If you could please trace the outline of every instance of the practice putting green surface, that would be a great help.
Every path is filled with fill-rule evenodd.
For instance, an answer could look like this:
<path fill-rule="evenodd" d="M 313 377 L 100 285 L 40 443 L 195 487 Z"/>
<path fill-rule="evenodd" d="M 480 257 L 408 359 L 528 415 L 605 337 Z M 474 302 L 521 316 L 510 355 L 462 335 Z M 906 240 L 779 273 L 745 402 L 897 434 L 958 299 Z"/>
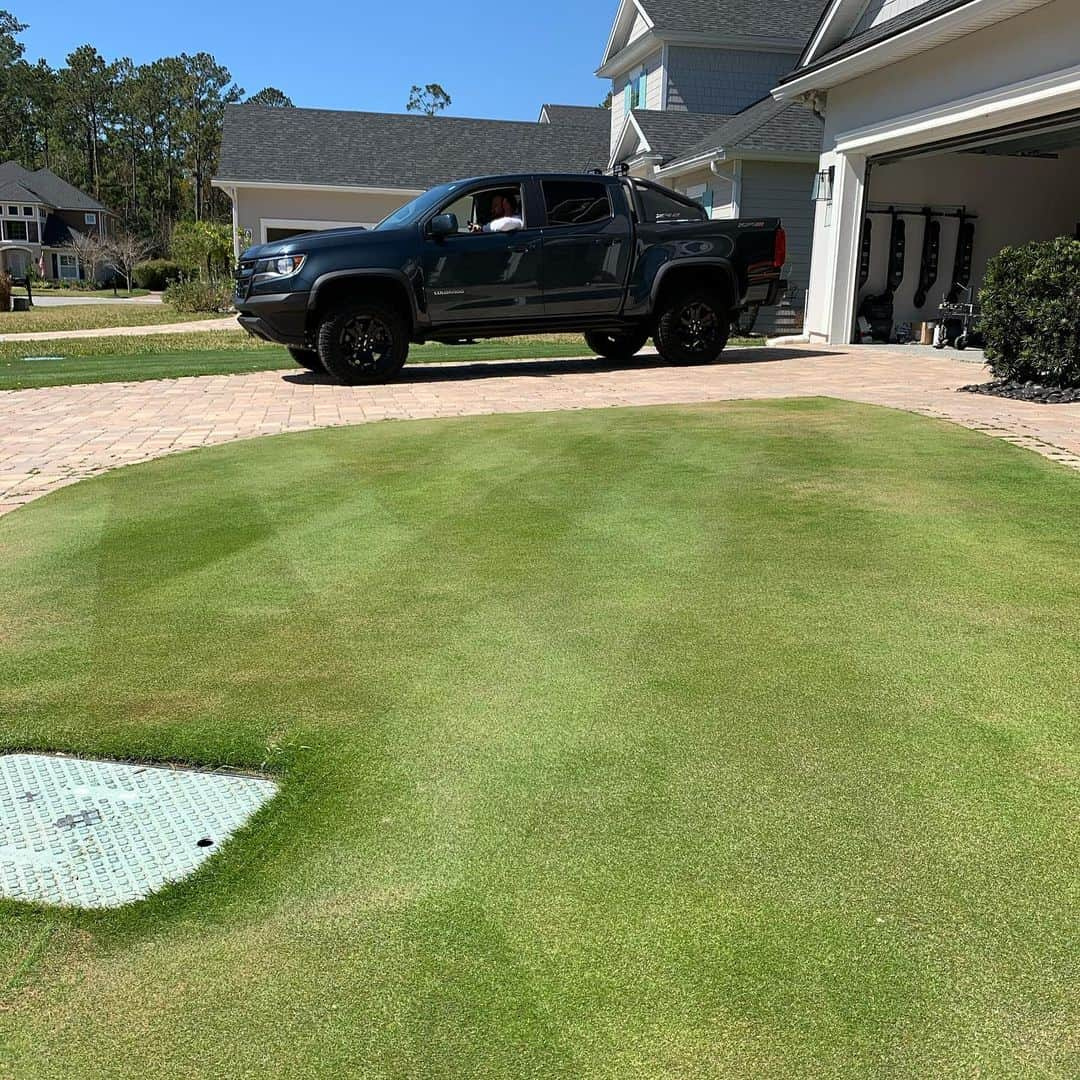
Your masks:
<path fill-rule="evenodd" d="M 388 423 L 264 439 L 159 459 L 63 489 L 0 520 L 0 747 L 265 768 L 282 780 L 281 794 L 192 878 L 148 902 L 108 914 L 0 906 L 0 1077 L 596 1078 L 1074 1076 L 1078 1067 L 1077 699 L 1080 694 L 1080 478 L 1034 455 L 971 432 L 904 414 L 819 400 Z"/>

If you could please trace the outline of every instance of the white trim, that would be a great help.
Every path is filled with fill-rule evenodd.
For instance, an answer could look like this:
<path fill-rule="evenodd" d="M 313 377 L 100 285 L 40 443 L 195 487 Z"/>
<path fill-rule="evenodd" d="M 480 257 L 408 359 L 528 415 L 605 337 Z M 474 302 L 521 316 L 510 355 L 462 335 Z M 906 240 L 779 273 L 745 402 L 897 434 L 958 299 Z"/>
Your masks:
<path fill-rule="evenodd" d="M 621 0 L 619 7 L 606 43 L 601 64 L 601 68 L 608 63 L 616 54 L 612 52 L 617 35 L 622 26 L 628 6 L 632 3 L 634 8 L 640 15 L 651 31 L 654 25 L 648 14 L 637 0 Z M 629 28 L 633 29 L 633 21 Z"/>
<path fill-rule="evenodd" d="M 286 219 L 275 218 L 260 218 L 260 243 L 268 243 L 267 234 L 268 229 L 275 228 L 298 229 L 315 232 L 336 228 L 363 227 L 369 228 L 376 223 L 364 222 L 351 222 L 331 220 Z"/>
<path fill-rule="evenodd" d="M 240 242 L 238 212 L 238 204 L 235 187 L 227 189 L 231 204 L 232 232 L 234 259 L 235 263 L 239 263 L 240 255 Z"/>
<path fill-rule="evenodd" d="M 667 111 L 668 107 L 669 89 L 670 84 L 669 71 L 669 46 L 666 42 L 663 46 L 661 55 L 660 72 L 662 77 L 661 88 L 661 111 Z"/>
<path fill-rule="evenodd" d="M 608 165 L 610 170 L 616 162 L 645 154 L 652 153 L 652 149 L 632 110 L 627 113 L 618 136 L 615 141 Z M 622 149 L 631 125 L 636 133 L 638 141 L 632 153 L 623 154 Z"/>
<path fill-rule="evenodd" d="M 251 181 L 216 178 L 211 180 L 211 186 L 225 190 L 231 187 L 233 190 L 246 189 L 297 190 L 312 191 L 418 196 L 425 193 L 429 188 L 380 187 L 357 185 L 329 185 L 288 182 Z"/>
<path fill-rule="evenodd" d="M 955 101 L 948 104 L 887 122 L 856 129 L 838 136 L 835 148 L 837 153 L 873 155 L 963 135 L 980 133 L 988 129 L 1025 121 L 1080 107 L 1080 64 L 1069 68 Z"/>
<path fill-rule="evenodd" d="M 851 32 L 858 23 L 870 0 L 831 0 L 829 7 L 803 53 L 800 66 L 805 66 L 813 62 L 814 58 L 824 52 L 823 44 L 826 39 L 836 44 Z M 853 17 L 848 18 L 839 35 L 830 33 L 834 28 L 834 24 L 840 16 L 842 10 L 847 10 Z"/>
<path fill-rule="evenodd" d="M 814 90 L 823 90 L 975 32 L 986 27 L 1044 5 L 1052 0 L 972 0 L 967 3 L 819 68 L 785 82 L 773 89 L 772 96 L 778 101 L 791 101 Z"/>
<path fill-rule="evenodd" d="M 707 165 L 726 162 L 756 161 L 797 164 L 818 164 L 820 157 L 820 153 L 809 151 L 778 151 L 774 152 L 733 150 L 729 152 L 722 147 L 718 147 L 712 150 L 688 160 L 667 165 L 658 170 L 659 174 L 675 176 L 693 171 Z"/>

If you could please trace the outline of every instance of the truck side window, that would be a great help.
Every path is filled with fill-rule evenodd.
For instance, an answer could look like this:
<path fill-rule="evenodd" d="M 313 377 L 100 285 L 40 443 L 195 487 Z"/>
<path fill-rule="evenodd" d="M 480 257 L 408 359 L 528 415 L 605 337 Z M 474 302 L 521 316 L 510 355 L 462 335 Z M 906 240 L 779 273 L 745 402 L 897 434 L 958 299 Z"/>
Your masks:
<path fill-rule="evenodd" d="M 645 223 L 660 224 L 687 221 L 700 221 L 707 220 L 707 214 L 700 205 L 686 198 L 665 191 L 652 185 L 636 184 L 637 190 Z"/>
<path fill-rule="evenodd" d="M 542 184 L 549 226 L 571 226 L 609 220 L 613 215 L 606 184 L 600 182 L 578 181 L 544 180 Z"/>

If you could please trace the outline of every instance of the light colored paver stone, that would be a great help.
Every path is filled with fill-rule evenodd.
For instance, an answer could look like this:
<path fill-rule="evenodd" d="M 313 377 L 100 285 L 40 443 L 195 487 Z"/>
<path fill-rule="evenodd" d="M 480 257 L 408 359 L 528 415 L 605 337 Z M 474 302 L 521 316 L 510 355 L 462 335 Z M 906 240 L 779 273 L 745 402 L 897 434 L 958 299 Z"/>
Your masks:
<path fill-rule="evenodd" d="M 597 361 L 534 361 L 480 365 L 426 365 L 406 369 L 401 381 L 386 386 L 344 387 L 299 370 L 126 383 L 82 385 L 0 393 L 0 514 L 82 478 L 123 465 L 186 449 L 264 435 L 383 420 L 822 395 L 905 410 L 951 421 L 1022 446 L 1080 470 L 1080 404 L 1048 406 L 956 392 L 956 387 L 988 377 L 978 364 L 902 348 L 835 349 L 800 346 L 732 351 L 726 363 L 702 367 L 669 367 L 649 358 L 615 370 Z"/>

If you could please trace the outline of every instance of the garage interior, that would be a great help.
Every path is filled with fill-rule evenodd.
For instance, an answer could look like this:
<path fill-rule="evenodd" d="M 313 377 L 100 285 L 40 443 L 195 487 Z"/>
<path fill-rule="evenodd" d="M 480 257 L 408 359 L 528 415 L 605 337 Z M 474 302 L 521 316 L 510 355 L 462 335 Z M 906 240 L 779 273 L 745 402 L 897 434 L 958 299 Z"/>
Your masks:
<path fill-rule="evenodd" d="M 1054 116 L 949 142 L 929 145 L 871 160 L 860 247 L 856 340 L 892 341 L 925 340 L 923 324 L 938 322 L 942 300 L 965 301 L 967 286 L 975 302 L 988 260 L 1004 247 L 1063 236 L 1080 237 L 1080 112 Z"/>

